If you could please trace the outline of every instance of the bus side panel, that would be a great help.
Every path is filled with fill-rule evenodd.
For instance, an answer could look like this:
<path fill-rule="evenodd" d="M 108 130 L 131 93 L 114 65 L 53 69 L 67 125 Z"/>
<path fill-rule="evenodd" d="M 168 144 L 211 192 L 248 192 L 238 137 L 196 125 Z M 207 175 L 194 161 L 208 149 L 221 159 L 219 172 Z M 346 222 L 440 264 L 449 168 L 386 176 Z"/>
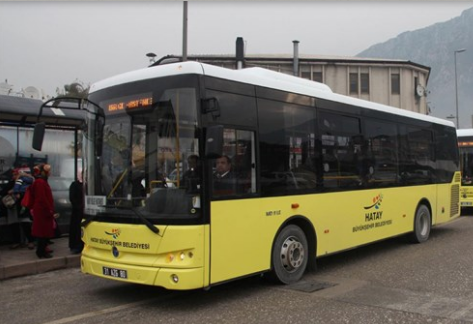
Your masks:
<path fill-rule="evenodd" d="M 283 202 L 287 198 L 277 199 L 256 199 L 217 201 L 211 203 L 211 232 L 210 239 L 211 259 L 210 280 L 212 284 L 255 273 L 269 269 L 270 261 L 271 247 L 274 235 L 282 221 L 283 210 L 286 215 L 291 205 Z M 274 213 L 274 215 L 267 214 Z"/>
<path fill-rule="evenodd" d="M 321 199 L 309 203 L 311 209 L 316 208 L 320 216 L 317 220 L 317 257 L 349 249 L 369 243 L 410 232 L 413 231 L 414 217 L 418 203 L 423 197 L 430 201 L 435 201 L 436 190 L 434 185 L 398 188 L 384 188 L 369 190 L 362 190 L 321 195 Z"/>
<path fill-rule="evenodd" d="M 424 198 L 431 202 L 435 201 L 437 193 L 435 185 L 410 187 L 351 191 L 335 193 L 315 194 L 256 199 L 219 201 L 211 203 L 211 284 L 267 270 L 271 268 L 271 249 L 277 231 L 286 220 L 294 216 L 301 216 L 311 220 L 317 236 L 317 257 L 334 253 L 383 239 L 413 231 L 414 217 L 419 201 Z M 298 204 L 299 208 L 290 208 L 294 204 Z"/>
<path fill-rule="evenodd" d="M 436 216 L 432 218 L 433 225 L 440 224 L 447 222 L 459 216 L 460 216 L 460 182 L 452 184 L 440 184 L 437 188 L 438 192 L 437 197 L 437 205 Z M 459 174 L 456 178 L 460 178 Z"/>

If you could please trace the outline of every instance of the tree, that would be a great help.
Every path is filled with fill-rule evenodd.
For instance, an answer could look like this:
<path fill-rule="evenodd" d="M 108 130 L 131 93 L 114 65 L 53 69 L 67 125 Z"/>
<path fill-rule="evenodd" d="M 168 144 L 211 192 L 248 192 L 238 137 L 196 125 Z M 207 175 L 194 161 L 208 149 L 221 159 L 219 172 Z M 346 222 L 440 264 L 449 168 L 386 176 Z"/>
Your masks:
<path fill-rule="evenodd" d="M 86 87 L 85 87 L 81 81 L 76 80 L 70 84 L 68 84 L 64 85 L 64 87 L 65 93 L 61 94 L 60 92 L 59 94 L 59 88 L 57 91 L 57 98 L 64 97 L 66 97 L 87 98 L 89 89 L 90 89 L 90 85 Z"/>

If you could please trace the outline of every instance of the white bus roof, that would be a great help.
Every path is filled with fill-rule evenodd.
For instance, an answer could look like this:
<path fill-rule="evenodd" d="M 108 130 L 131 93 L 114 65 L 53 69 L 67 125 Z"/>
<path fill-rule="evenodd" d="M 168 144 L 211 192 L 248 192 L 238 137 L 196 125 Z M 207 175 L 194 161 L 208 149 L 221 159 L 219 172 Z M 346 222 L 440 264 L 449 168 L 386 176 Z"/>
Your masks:
<path fill-rule="evenodd" d="M 473 136 L 473 129 L 457 129 L 457 137 L 460 137 Z"/>
<path fill-rule="evenodd" d="M 219 67 L 213 65 L 191 61 L 160 65 L 142 69 L 118 75 L 98 82 L 92 85 L 89 92 L 92 93 L 113 86 L 137 81 L 175 75 L 194 74 L 205 75 L 275 89 L 314 97 L 385 112 L 401 116 L 405 116 L 438 124 L 454 127 L 454 122 L 402 109 L 355 98 L 339 94 L 333 93 L 327 85 L 313 81 L 257 67 L 235 70 Z"/>

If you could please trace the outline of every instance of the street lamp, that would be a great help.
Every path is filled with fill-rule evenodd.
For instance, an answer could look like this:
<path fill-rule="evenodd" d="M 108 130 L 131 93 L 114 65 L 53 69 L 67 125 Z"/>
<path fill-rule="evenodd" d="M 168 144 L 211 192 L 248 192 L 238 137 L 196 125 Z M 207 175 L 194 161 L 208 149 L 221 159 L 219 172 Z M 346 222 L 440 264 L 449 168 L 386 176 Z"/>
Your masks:
<path fill-rule="evenodd" d="M 458 101 L 458 96 L 457 77 L 457 61 L 456 56 L 457 58 L 457 53 L 465 52 L 467 50 L 465 49 L 459 49 L 454 51 L 454 62 L 455 80 L 455 92 L 456 116 L 456 126 L 458 130 L 459 128 L 459 120 Z"/>
<path fill-rule="evenodd" d="M 154 63 L 155 61 L 155 59 L 157 55 L 155 53 L 149 52 L 151 53 L 147 53 L 146 55 L 149 59 L 150 64 Z"/>

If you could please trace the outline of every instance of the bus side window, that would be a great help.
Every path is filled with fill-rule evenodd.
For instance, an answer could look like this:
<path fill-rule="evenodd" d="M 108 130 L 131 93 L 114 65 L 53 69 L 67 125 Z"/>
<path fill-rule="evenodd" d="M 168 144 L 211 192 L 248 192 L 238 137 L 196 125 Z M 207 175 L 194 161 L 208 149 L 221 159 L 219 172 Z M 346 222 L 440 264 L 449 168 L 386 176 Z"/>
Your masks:
<path fill-rule="evenodd" d="M 399 171 L 399 157 L 397 152 L 399 151 L 398 136 L 398 132 L 396 124 L 392 122 L 375 120 L 373 119 L 365 119 L 365 135 L 368 141 L 368 151 L 371 163 L 371 169 L 368 183 L 370 187 L 387 187 L 396 185 L 400 182 Z"/>
<path fill-rule="evenodd" d="M 254 133 L 250 131 L 225 128 L 224 133 L 223 156 L 216 159 L 215 162 L 213 180 L 214 196 L 222 195 L 244 195 L 256 192 L 255 146 L 254 142 L 255 138 Z M 228 172 L 229 178 L 225 180 L 225 176 L 220 175 L 228 170 L 220 170 L 225 163 L 227 158 L 230 165 Z M 217 190 L 219 187 L 228 189 L 226 190 Z M 232 184 L 230 186 L 230 180 Z"/>
<path fill-rule="evenodd" d="M 258 102 L 259 126 L 259 153 L 261 169 L 261 192 L 263 196 L 274 196 L 316 191 L 321 184 L 320 167 L 320 146 L 316 134 L 316 110 L 312 107 L 299 104 L 278 101 L 260 98 Z M 303 100 L 296 96 L 292 99 Z"/>
<path fill-rule="evenodd" d="M 358 188 L 364 186 L 362 164 L 367 162 L 366 157 L 362 157 L 363 145 L 360 124 L 360 120 L 355 117 L 341 115 L 334 113 L 320 112 L 319 117 L 319 127 L 321 135 L 323 175 L 323 188 L 330 191 L 343 190 Z"/>

